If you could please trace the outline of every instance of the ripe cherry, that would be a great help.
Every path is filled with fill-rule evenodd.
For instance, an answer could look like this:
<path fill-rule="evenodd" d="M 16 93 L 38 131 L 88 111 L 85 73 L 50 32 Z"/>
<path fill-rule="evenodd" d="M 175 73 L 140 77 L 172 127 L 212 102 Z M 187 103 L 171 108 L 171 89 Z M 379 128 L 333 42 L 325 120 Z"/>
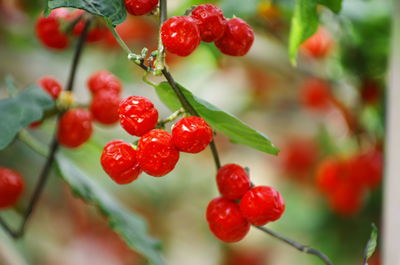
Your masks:
<path fill-rule="evenodd" d="M 24 190 L 24 181 L 21 175 L 17 171 L 4 167 L 0 167 L 0 209 L 9 207 L 14 206 L 21 196 Z"/>
<path fill-rule="evenodd" d="M 104 26 L 98 23 L 97 24 L 90 28 L 87 34 L 86 41 L 89 42 L 96 42 L 101 40 L 105 38 L 108 32 L 108 29 Z M 72 30 L 73 35 L 78 36 L 82 35 L 83 31 L 85 27 L 86 21 L 82 20 L 81 20 L 74 26 L 73 31 Z"/>
<path fill-rule="evenodd" d="M 347 169 L 345 164 L 339 159 L 329 158 L 322 162 L 317 168 L 316 181 L 317 188 L 322 192 L 326 194 L 330 194 L 334 192 L 340 184 L 341 180 L 347 173 Z"/>
<path fill-rule="evenodd" d="M 228 164 L 221 167 L 218 171 L 216 178 L 218 188 L 222 196 L 230 200 L 237 200 L 241 199 L 246 192 L 250 189 L 251 183 L 248 175 L 244 168 L 236 164 Z"/>
<path fill-rule="evenodd" d="M 361 209 L 363 196 L 363 189 L 358 186 L 360 185 L 354 185 L 350 182 L 343 182 L 338 186 L 336 190 L 329 195 L 329 205 L 333 212 L 340 216 L 347 217 L 355 214 Z"/>
<path fill-rule="evenodd" d="M 40 16 L 36 23 L 36 34 L 38 38 L 42 44 L 49 48 L 61 50 L 66 49 L 69 45 L 69 41 L 68 37 L 65 32 L 62 31 L 61 27 L 60 20 L 68 18 L 69 12 L 66 8 L 59 8 L 52 11 L 48 17 Z"/>
<path fill-rule="evenodd" d="M 243 217 L 237 204 L 223 197 L 219 197 L 212 200 L 208 205 L 206 214 L 206 218 L 208 222 L 210 230 L 216 237 L 222 241 L 227 242 L 235 242 L 239 241 L 244 238 L 250 229 L 250 225 L 248 221 Z"/>
<path fill-rule="evenodd" d="M 55 79 L 51 77 L 49 77 L 45 76 L 47 77 L 42 77 L 42 78 L 38 80 L 38 85 L 42 87 L 53 99 L 57 99 L 62 90 L 62 85 Z"/>
<path fill-rule="evenodd" d="M 202 41 L 209 42 L 213 42 L 217 40 L 223 36 L 225 31 L 226 25 L 226 21 L 223 15 L 223 11 L 215 5 L 211 4 L 204 4 L 196 7 L 191 13 L 191 17 L 194 18 L 198 26 L 201 38 Z"/>
<path fill-rule="evenodd" d="M 118 110 L 121 99 L 120 99 L 119 95 L 112 91 L 101 91 L 94 95 L 90 107 L 90 111 L 94 120 L 98 122 L 106 125 L 110 125 L 116 123 L 119 119 Z"/>
<path fill-rule="evenodd" d="M 318 59 L 321 58 L 325 57 L 329 54 L 332 49 L 333 45 L 333 41 L 331 35 L 322 27 L 320 27 L 315 34 L 305 41 L 301 46 L 302 50 L 310 56 L 311 56 Z"/>
<path fill-rule="evenodd" d="M 57 134 L 59 142 L 63 145 L 70 148 L 74 148 L 79 146 L 86 142 L 90 137 L 92 133 L 92 119 L 91 114 L 87 111 L 83 109 L 72 109 L 63 114 L 59 122 L 58 129 L 58 134 Z"/>
<path fill-rule="evenodd" d="M 119 140 L 115 140 L 108 143 L 104 148 L 101 157 L 101 164 L 104 170 L 116 183 L 121 184 L 127 184 L 137 179 L 141 172 L 138 161 L 137 156 L 137 151 L 129 144 Z"/>
<path fill-rule="evenodd" d="M 331 101 L 332 97 L 329 84 L 325 81 L 321 79 L 315 78 L 307 78 L 303 83 L 300 89 L 300 93 L 301 99 L 304 105 L 308 108 L 313 110 L 322 111 L 326 109 L 329 105 Z"/>
<path fill-rule="evenodd" d="M 120 81 L 116 76 L 109 72 L 105 70 L 100 70 L 95 72 L 88 78 L 87 84 L 92 94 L 95 94 L 99 92 L 104 90 L 108 91 L 112 91 L 119 95 L 120 91 L 121 93 L 122 85 Z"/>
<path fill-rule="evenodd" d="M 125 6 L 127 10 L 127 12 L 133 15 L 138 16 L 144 15 L 151 12 L 154 8 L 155 9 L 158 3 L 158 0 L 125 0 Z"/>

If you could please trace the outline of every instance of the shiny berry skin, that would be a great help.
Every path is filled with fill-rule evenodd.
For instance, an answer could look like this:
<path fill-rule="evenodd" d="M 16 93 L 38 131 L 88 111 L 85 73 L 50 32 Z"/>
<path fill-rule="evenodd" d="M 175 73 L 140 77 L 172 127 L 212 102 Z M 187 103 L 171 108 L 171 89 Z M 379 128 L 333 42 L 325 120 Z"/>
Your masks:
<path fill-rule="evenodd" d="M 332 37 L 330 35 L 324 28 L 320 27 L 314 35 L 313 35 L 308 39 L 301 45 L 301 49 L 307 54 L 312 57 L 319 59 L 325 57 L 329 54 L 332 49 L 333 43 Z"/>
<path fill-rule="evenodd" d="M 332 97 L 329 84 L 325 81 L 321 79 L 315 78 L 307 78 L 303 83 L 300 89 L 300 96 L 303 103 L 306 107 L 312 110 L 321 111 L 326 110 L 329 105 L 331 101 Z"/>
<path fill-rule="evenodd" d="M 245 237 L 248 232 L 250 228 L 250 224 L 242 215 L 239 208 L 238 204 L 227 199 L 222 197 L 220 197 L 212 200 L 208 205 L 206 213 L 206 218 L 208 222 L 209 227 L 211 231 L 216 237 L 222 241 L 227 242 L 235 242 L 239 241 Z"/>
<path fill-rule="evenodd" d="M 144 15 L 149 13 L 154 9 L 155 9 L 158 3 L 158 0 L 125 0 L 125 5 L 127 12 L 135 16 L 139 16 Z"/>
<path fill-rule="evenodd" d="M 161 28 L 161 35 L 162 41 L 167 51 L 176 54 L 180 56 L 187 56 L 193 52 L 197 48 L 200 43 L 200 33 L 196 23 L 194 19 L 190 17 L 184 16 L 175 16 L 165 21 Z"/>
<path fill-rule="evenodd" d="M 62 90 L 62 85 L 55 79 L 51 77 L 42 77 L 38 82 L 37 81 L 38 85 L 42 87 L 53 99 L 57 99 Z"/>
<path fill-rule="evenodd" d="M 222 53 L 232 56 L 243 56 L 247 54 L 251 47 L 253 43 L 255 38 L 253 29 L 249 26 L 246 22 L 239 18 L 233 18 L 227 21 L 224 35 L 218 40 L 214 43 L 217 47 Z"/>
<path fill-rule="evenodd" d="M 195 19 L 199 29 L 201 40 L 205 42 L 213 42 L 217 40 L 223 36 L 225 31 L 226 25 L 226 21 L 223 15 L 223 11 L 215 5 L 211 4 L 204 4 L 196 7 L 191 13 L 191 17 Z"/>
<path fill-rule="evenodd" d="M 0 167 L 0 209 L 10 207 L 15 205 L 18 200 L 21 196 L 24 190 L 24 181 L 21 175 L 17 171 L 4 167 Z"/>
<path fill-rule="evenodd" d="M 125 99 L 120 103 L 118 112 L 121 126 L 130 134 L 136 136 L 141 136 L 155 128 L 158 120 L 158 112 L 151 101 L 144 97 L 136 96 L 132 96 Z"/>
<path fill-rule="evenodd" d="M 101 164 L 104 170 L 116 183 L 121 184 L 126 184 L 130 183 L 138 178 L 141 172 L 138 161 L 137 156 L 137 151 L 129 144 L 119 140 L 115 140 L 108 143 L 104 148 L 101 157 Z"/>
<path fill-rule="evenodd" d="M 94 120 L 105 125 L 109 125 L 117 123 L 119 119 L 118 111 L 119 105 L 121 101 L 119 95 L 112 91 L 101 91 L 94 95 L 90 107 L 90 111 Z"/>
<path fill-rule="evenodd" d="M 230 200 L 237 200 L 241 199 L 246 192 L 250 189 L 251 183 L 248 175 L 244 168 L 236 164 L 228 164 L 221 167 L 218 171 L 216 178 L 217 183 L 219 191 L 222 195 L 224 197 Z"/>
<path fill-rule="evenodd" d="M 211 127 L 206 123 L 204 119 L 194 116 L 189 116 L 191 117 L 186 117 L 180 120 L 173 126 L 172 133 L 173 141 L 176 147 L 180 151 L 190 153 L 198 153 L 202 151 L 209 145 L 213 138 L 213 133 Z"/>
<path fill-rule="evenodd" d="M 46 47 L 59 50 L 63 50 L 69 46 L 69 40 L 67 35 L 61 29 L 60 19 L 65 19 L 68 17 L 69 11 L 63 8 L 59 8 L 52 11 L 48 17 L 40 16 L 36 23 L 36 33 L 37 37 L 41 42 Z"/>
<path fill-rule="evenodd" d="M 100 70 L 95 72 L 88 78 L 87 85 L 93 95 L 99 92 L 104 90 L 108 91 L 112 91 L 118 94 L 120 93 L 122 89 L 122 85 L 120 81 L 116 76 L 109 72 L 105 70 Z"/>
<path fill-rule="evenodd" d="M 61 144 L 65 146 L 70 148 L 74 148 L 79 146 L 86 142 L 90 137 L 92 133 L 92 119 L 91 114 L 87 111 L 83 109 L 72 109 L 63 114 L 59 121 L 58 130 L 58 139 Z"/>
<path fill-rule="evenodd" d="M 160 177 L 165 175 L 172 171 L 177 163 L 179 159 L 179 151 L 175 147 L 172 140 L 172 136 L 167 132 L 163 130 L 159 129 L 154 129 L 142 136 L 139 141 L 138 146 L 138 156 L 139 164 L 143 171 L 152 176 L 156 177 Z"/>
<path fill-rule="evenodd" d="M 250 189 L 242 198 L 240 202 L 240 208 L 241 212 L 246 219 L 252 224 L 258 226 L 263 226 L 269 222 L 278 220 L 284 212 L 285 208 L 285 203 L 283 198 L 279 192 L 272 188 L 268 186 L 257 186 Z"/>

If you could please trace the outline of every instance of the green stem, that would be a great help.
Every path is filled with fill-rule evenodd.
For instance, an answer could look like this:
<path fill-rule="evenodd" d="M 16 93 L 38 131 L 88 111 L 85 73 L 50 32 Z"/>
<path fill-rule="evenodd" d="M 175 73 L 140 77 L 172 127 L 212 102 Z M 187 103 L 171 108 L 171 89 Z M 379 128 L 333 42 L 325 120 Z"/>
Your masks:
<path fill-rule="evenodd" d="M 164 128 L 166 124 L 175 120 L 181 115 L 185 113 L 185 110 L 182 108 L 179 109 L 170 115 L 170 116 L 163 120 L 158 122 L 157 127 Z"/>
<path fill-rule="evenodd" d="M 18 135 L 18 139 L 22 142 L 24 143 L 34 151 L 40 155 L 44 157 L 47 157 L 48 155 L 48 150 L 44 147 L 42 143 L 41 143 L 30 135 L 26 130 L 22 130 Z"/>

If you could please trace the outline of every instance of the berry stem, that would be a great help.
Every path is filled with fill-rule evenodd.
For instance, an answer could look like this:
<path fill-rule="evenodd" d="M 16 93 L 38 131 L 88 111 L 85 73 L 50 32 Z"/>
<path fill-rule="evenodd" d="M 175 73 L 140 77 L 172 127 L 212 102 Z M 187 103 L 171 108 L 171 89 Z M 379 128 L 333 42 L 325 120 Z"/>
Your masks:
<path fill-rule="evenodd" d="M 157 127 L 162 128 L 164 128 L 166 124 L 175 120 L 181 115 L 185 113 L 185 110 L 182 108 L 179 109 L 173 113 L 168 117 L 163 120 L 159 121 L 157 125 Z"/>
<path fill-rule="evenodd" d="M 20 132 L 18 135 L 18 139 L 22 142 L 24 143 L 37 153 L 44 157 L 46 157 L 48 156 L 48 152 L 42 144 L 30 135 L 27 131 L 23 129 Z"/>
<path fill-rule="evenodd" d="M 326 265 L 333 265 L 332 261 L 324 254 L 320 252 L 313 248 L 305 246 L 291 239 L 285 237 L 265 227 L 257 226 L 253 226 L 256 228 L 270 235 L 275 238 L 280 240 L 293 247 L 302 252 L 319 257 Z"/>

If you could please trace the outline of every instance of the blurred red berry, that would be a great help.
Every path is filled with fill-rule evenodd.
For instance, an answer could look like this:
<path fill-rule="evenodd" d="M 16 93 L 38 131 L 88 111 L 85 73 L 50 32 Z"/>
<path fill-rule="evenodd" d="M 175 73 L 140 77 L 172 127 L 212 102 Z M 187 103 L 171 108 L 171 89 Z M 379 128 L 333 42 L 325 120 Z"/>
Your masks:
<path fill-rule="evenodd" d="M 319 165 L 317 169 L 316 180 L 316 184 L 319 190 L 325 194 L 329 194 L 335 191 L 339 185 L 343 177 L 347 174 L 345 165 L 339 159 L 335 159 L 331 158 L 333 159 L 328 159 L 324 161 Z"/>
<path fill-rule="evenodd" d="M 331 97 L 330 88 L 329 84 L 325 81 L 321 79 L 315 78 L 308 78 L 302 83 L 300 90 L 301 99 L 305 107 L 313 110 L 322 111 L 326 109 L 329 105 L 331 101 Z"/>
<path fill-rule="evenodd" d="M 383 168 L 383 156 L 382 152 L 375 149 L 373 149 L 363 153 L 359 154 L 355 156 L 351 159 L 351 165 L 350 170 L 354 180 L 358 181 L 365 185 L 366 187 L 370 188 L 374 188 L 379 185 L 381 181 Z"/>
<path fill-rule="evenodd" d="M 361 85 L 361 97 L 364 103 L 369 104 L 375 104 L 380 101 L 381 91 L 379 84 L 376 81 L 369 79 L 364 79 Z"/>
<path fill-rule="evenodd" d="M 96 42 L 101 40 L 104 39 L 108 31 L 108 30 L 105 26 L 98 24 L 93 26 L 93 27 L 89 29 L 86 39 L 87 42 Z M 86 21 L 82 20 L 81 20 L 74 26 L 73 31 L 72 30 L 73 35 L 78 36 L 82 35 L 83 31 L 85 27 Z"/>
<path fill-rule="evenodd" d="M 206 218 L 208 222 L 210 230 L 216 237 L 222 241 L 227 242 L 235 242 L 239 241 L 244 238 L 250 229 L 250 225 L 248 221 L 243 217 L 237 204 L 222 197 L 220 197 L 212 200 L 208 205 L 206 213 Z"/>
<path fill-rule="evenodd" d="M 167 51 L 176 54 L 180 56 L 187 56 L 193 52 L 197 47 L 200 43 L 200 33 L 196 23 L 194 19 L 190 17 L 184 16 L 176 16 L 171 18 L 164 22 L 161 28 L 161 35 L 162 41 Z"/>
<path fill-rule="evenodd" d="M 242 198 L 240 202 L 240 210 L 244 217 L 252 224 L 258 226 L 262 226 L 270 222 L 275 221 L 279 219 L 283 213 L 285 209 L 285 203 L 283 198 L 280 193 L 271 187 L 267 186 L 257 186 L 250 189 Z"/>
<path fill-rule="evenodd" d="M 213 42 L 217 40 L 223 36 L 225 31 L 226 25 L 226 21 L 223 14 L 222 10 L 216 6 L 212 4 L 205 4 L 197 6 L 192 12 L 191 15 L 195 20 L 198 26 L 201 38 L 202 41 L 209 42 Z"/>
<path fill-rule="evenodd" d="M 133 15 L 138 16 L 144 15 L 151 12 L 157 6 L 158 2 L 158 0 L 125 0 L 125 5 L 127 12 L 128 12 Z"/>
<path fill-rule="evenodd" d="M 220 51 L 225 54 L 233 56 L 243 56 L 247 54 L 251 47 L 253 43 L 255 38 L 253 29 L 249 26 L 246 22 L 239 18 L 233 18 L 227 21 L 226 26 L 225 32 L 223 36 L 214 43 Z"/>
<path fill-rule="evenodd" d="M 99 92 L 104 90 L 108 91 L 112 91 L 118 94 L 120 93 L 122 89 L 122 85 L 120 81 L 116 76 L 109 72 L 105 70 L 100 70 L 95 72 L 88 78 L 87 85 L 93 95 Z"/>
<path fill-rule="evenodd" d="M 316 58 L 321 58 L 325 57 L 329 54 L 332 49 L 333 45 L 333 40 L 331 36 L 328 31 L 327 31 L 322 27 L 320 27 L 315 34 L 305 41 L 301 46 L 302 50 L 310 56 Z"/>
<path fill-rule="evenodd" d="M 119 140 L 115 140 L 108 143 L 104 148 L 101 157 L 101 164 L 104 170 L 116 183 L 121 184 L 126 184 L 130 183 L 138 178 L 141 172 L 141 171 L 137 157 L 137 152 L 132 146 L 132 145 Z"/>
<path fill-rule="evenodd" d="M 72 109 L 63 114 L 59 122 L 58 129 L 58 139 L 61 144 L 65 146 L 70 148 L 74 148 L 79 146 L 86 142 L 90 137 L 92 133 L 92 119 L 91 114 L 87 111 L 83 109 Z"/>
<path fill-rule="evenodd" d="M 251 183 L 248 175 L 244 168 L 236 164 L 228 164 L 221 167 L 218 171 L 216 178 L 217 183 L 219 191 L 222 196 L 230 200 L 237 200 L 241 199 L 246 192 L 250 189 Z"/>
<path fill-rule="evenodd" d="M 16 203 L 20 198 L 24 190 L 24 182 L 23 178 L 17 171 L 4 167 L 0 167 L 0 209 L 15 206 Z"/>
<path fill-rule="evenodd" d="M 363 190 L 358 185 L 354 185 L 350 182 L 344 182 L 339 185 L 333 192 L 329 194 L 329 205 L 333 212 L 340 216 L 347 217 L 355 214 L 361 209 L 363 196 Z"/>
<path fill-rule="evenodd" d="M 94 120 L 100 123 L 108 125 L 114 124 L 118 122 L 119 118 L 118 111 L 119 105 L 121 101 L 119 95 L 112 91 L 101 91 L 94 95 L 90 107 L 90 111 Z"/>
<path fill-rule="evenodd" d="M 223 265 L 263 265 L 267 264 L 268 256 L 266 251 L 260 248 L 261 249 L 255 249 L 254 247 L 248 248 L 244 247 L 240 247 L 238 248 L 232 249 L 226 252 L 224 260 Z"/>
<path fill-rule="evenodd" d="M 138 146 L 138 158 L 140 166 L 143 170 L 143 171 L 152 176 L 156 177 L 160 177 L 165 175 L 172 171 L 177 163 L 179 159 L 179 151 L 175 147 L 173 143 L 172 136 L 167 132 L 163 130 L 158 129 L 154 129 L 142 136 L 139 141 Z"/>
<path fill-rule="evenodd" d="M 38 80 L 38 85 L 42 87 L 53 99 L 57 99 L 62 90 L 62 85 L 55 79 L 51 77 L 49 77 L 45 76 L 47 77 L 42 77 L 42 78 Z"/>
<path fill-rule="evenodd" d="M 45 46 L 49 48 L 61 50 L 67 48 L 69 45 L 69 41 L 68 37 L 65 32 L 62 32 L 60 21 L 61 19 L 65 19 L 68 17 L 69 11 L 63 8 L 59 8 L 52 11 L 48 17 L 45 17 L 42 15 L 39 17 L 36 23 L 36 33 L 37 37 L 41 42 Z"/>

